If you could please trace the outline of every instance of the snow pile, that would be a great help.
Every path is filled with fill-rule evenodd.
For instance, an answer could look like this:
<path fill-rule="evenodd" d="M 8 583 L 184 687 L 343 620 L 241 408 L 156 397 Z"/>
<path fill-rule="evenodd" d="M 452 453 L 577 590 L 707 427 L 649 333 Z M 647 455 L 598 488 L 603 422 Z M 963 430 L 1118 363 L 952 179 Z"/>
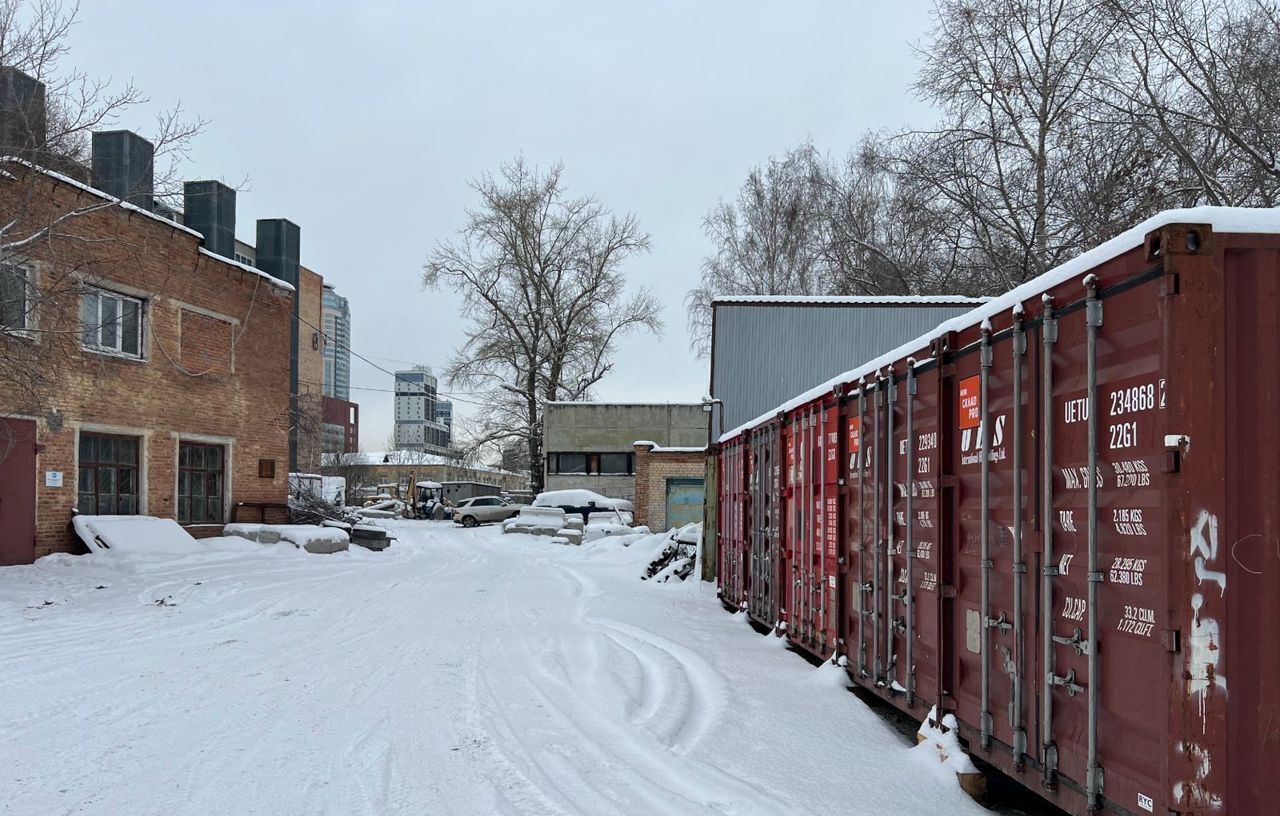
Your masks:
<path fill-rule="evenodd" d="M 918 745 L 912 750 L 914 754 L 935 760 L 948 770 L 958 775 L 969 774 L 977 774 L 978 770 L 959 742 L 957 721 L 953 714 L 947 714 L 939 721 L 937 715 L 937 707 L 933 706 L 917 732 Z"/>
<path fill-rule="evenodd" d="M 172 519 L 132 515 L 76 515 L 73 519 L 73 526 L 77 534 L 91 552 L 103 552 L 184 555 L 201 552 L 202 548 L 192 536 Z"/>
<path fill-rule="evenodd" d="M 627 536 L 634 534 L 649 534 L 649 529 L 643 526 L 634 528 L 622 523 L 596 521 L 586 525 L 584 535 L 584 541 L 592 541 L 607 537 Z"/>
<path fill-rule="evenodd" d="M 350 536 L 347 530 L 340 527 L 315 525 L 273 525 L 238 523 L 225 525 L 223 532 L 227 536 L 236 536 L 262 544 L 274 544 L 280 542 L 285 542 L 311 553 L 326 554 L 347 550 L 350 543 Z"/>

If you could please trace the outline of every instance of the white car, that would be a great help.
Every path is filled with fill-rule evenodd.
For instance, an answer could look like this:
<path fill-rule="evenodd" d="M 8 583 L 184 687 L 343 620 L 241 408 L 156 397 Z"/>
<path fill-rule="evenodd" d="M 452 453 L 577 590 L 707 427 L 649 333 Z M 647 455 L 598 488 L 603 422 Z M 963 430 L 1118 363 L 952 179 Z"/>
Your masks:
<path fill-rule="evenodd" d="M 463 500 L 455 506 L 452 517 L 454 522 L 468 528 L 485 523 L 500 522 L 516 516 L 524 505 L 509 502 L 497 496 L 483 496 Z"/>

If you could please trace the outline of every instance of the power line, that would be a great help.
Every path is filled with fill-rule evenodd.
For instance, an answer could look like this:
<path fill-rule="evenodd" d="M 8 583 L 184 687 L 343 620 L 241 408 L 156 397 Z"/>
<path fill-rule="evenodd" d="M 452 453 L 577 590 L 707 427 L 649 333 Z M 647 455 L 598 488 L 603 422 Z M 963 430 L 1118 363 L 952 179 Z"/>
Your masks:
<path fill-rule="evenodd" d="M 380 371 L 392 376 L 393 381 L 402 381 L 420 385 L 374 362 L 370 359 L 356 351 L 347 344 L 341 342 L 336 338 L 332 338 L 321 328 L 304 319 L 299 315 L 295 315 L 295 319 L 327 337 L 336 345 L 344 348 L 354 356 Z M 451 392 L 442 392 L 437 387 L 437 398 L 440 394 L 463 403 L 485 407 L 487 403 L 481 403 L 457 397 Z M 376 390 L 374 389 L 357 389 L 361 390 Z M 460 392 L 464 393 L 475 393 L 473 392 Z"/>

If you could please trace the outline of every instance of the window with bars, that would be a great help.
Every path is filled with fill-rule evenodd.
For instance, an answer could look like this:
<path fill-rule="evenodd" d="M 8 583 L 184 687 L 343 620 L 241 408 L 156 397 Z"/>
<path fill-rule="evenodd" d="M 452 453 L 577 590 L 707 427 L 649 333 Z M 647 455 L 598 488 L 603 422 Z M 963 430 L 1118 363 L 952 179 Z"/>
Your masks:
<path fill-rule="evenodd" d="M 183 442 L 179 445 L 179 463 L 177 520 L 182 524 L 223 523 L 225 514 L 224 471 L 225 458 L 222 446 Z"/>
<path fill-rule="evenodd" d="M 81 330 L 83 346 L 87 349 L 130 357 L 141 357 L 143 321 L 143 303 L 139 299 L 99 289 L 87 289 L 81 295 Z"/>
<path fill-rule="evenodd" d="M 21 330 L 28 328 L 29 288 L 30 283 L 28 270 L 22 266 L 10 263 L 1 263 L 0 268 L 0 329 Z"/>
<path fill-rule="evenodd" d="M 131 515 L 140 512 L 139 491 L 139 439 L 135 437 L 81 433 L 79 441 L 77 496 L 78 512 L 95 515 Z"/>

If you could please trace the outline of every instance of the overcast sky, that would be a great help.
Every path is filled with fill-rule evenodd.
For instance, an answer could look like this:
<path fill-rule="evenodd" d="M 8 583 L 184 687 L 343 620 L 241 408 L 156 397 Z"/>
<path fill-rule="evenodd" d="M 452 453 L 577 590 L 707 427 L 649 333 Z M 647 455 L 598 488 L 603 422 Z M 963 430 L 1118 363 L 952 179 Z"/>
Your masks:
<path fill-rule="evenodd" d="M 634 213 L 652 237 L 653 251 L 625 267 L 632 286 L 651 286 L 665 305 L 666 336 L 626 338 L 597 396 L 608 401 L 696 401 L 708 390 L 708 364 L 690 353 L 683 301 L 708 250 L 700 219 L 720 198 L 732 196 L 751 167 L 809 137 L 822 151 L 844 152 L 864 129 L 924 124 L 931 114 L 908 90 L 918 64 L 913 49 L 929 23 L 927 0 L 798 2 L 528 2 L 383 3 L 257 2 L 176 3 L 123 1 L 83 4 L 69 62 L 93 75 L 134 81 L 154 102 L 129 114 L 118 124 L 149 136 L 155 110 L 178 103 L 211 123 L 195 144 L 183 176 L 251 182 L 238 198 L 238 237 L 253 242 L 256 218 L 286 217 L 301 225 L 302 261 L 351 300 L 354 349 L 389 369 L 419 362 L 440 371 L 464 335 L 455 295 L 422 290 L 420 268 L 434 245 L 456 233 L 473 198 L 467 181 L 520 153 L 542 167 L 561 160 L 571 194 L 594 194 L 613 210 Z M 382 450 L 392 427 L 391 377 L 353 357 L 352 398 L 361 404 L 361 448 Z M 465 422 L 467 395 L 459 395 L 455 408 Z"/>

